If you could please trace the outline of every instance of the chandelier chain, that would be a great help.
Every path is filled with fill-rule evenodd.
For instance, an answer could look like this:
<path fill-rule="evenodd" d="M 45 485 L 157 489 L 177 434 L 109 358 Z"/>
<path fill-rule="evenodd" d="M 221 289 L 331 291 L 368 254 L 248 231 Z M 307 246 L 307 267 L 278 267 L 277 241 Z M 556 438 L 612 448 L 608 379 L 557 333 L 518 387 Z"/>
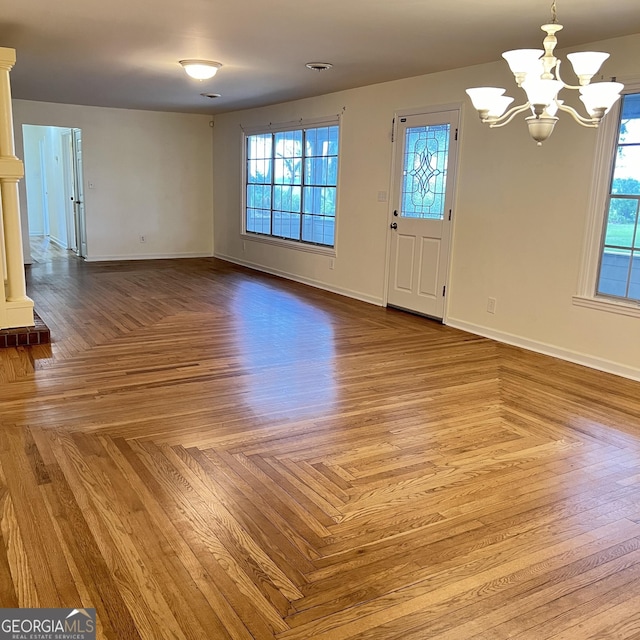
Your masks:
<path fill-rule="evenodd" d="M 556 24 L 557 22 L 557 15 L 556 0 L 553 0 L 551 7 L 552 19 L 552 24 Z"/>

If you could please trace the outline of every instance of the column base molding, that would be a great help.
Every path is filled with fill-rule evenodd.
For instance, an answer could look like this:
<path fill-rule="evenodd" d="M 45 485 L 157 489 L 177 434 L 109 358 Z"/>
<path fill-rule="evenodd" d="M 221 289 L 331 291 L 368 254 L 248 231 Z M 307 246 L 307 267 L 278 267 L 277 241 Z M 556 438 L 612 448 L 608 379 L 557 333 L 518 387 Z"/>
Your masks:
<path fill-rule="evenodd" d="M 18 301 L 7 301 L 5 304 L 3 325 L 0 329 L 4 329 L 22 327 L 31 327 L 35 325 L 34 316 L 34 302 L 29 298 Z"/>
<path fill-rule="evenodd" d="M 35 326 L 12 328 L 14 329 L 0 329 L 0 349 L 5 348 L 35 346 L 47 345 L 51 343 L 51 339 L 50 330 L 37 313 L 34 312 Z"/>

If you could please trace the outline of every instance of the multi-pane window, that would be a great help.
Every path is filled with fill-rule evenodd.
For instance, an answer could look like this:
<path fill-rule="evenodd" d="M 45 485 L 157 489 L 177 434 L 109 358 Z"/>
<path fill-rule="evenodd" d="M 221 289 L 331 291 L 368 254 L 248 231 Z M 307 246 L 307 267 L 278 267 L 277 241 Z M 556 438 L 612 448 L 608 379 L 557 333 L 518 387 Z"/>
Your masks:
<path fill-rule="evenodd" d="M 331 247 L 335 245 L 336 195 L 337 189 L 339 130 L 338 123 L 288 130 L 264 132 L 246 135 L 245 232 L 269 236 L 311 244 Z"/>
<path fill-rule="evenodd" d="M 622 101 L 615 154 L 609 188 L 596 293 L 634 302 L 640 301 L 640 227 L 639 223 L 640 203 L 640 93 L 632 93 L 623 96 Z"/>

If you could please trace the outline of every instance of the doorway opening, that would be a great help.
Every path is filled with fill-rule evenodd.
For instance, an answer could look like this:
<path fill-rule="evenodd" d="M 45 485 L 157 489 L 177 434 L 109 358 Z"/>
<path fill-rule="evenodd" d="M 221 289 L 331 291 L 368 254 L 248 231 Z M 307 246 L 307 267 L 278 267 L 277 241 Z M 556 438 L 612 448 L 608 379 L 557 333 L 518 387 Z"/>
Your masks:
<path fill-rule="evenodd" d="M 87 253 L 82 168 L 82 129 L 50 126 L 23 125 L 25 177 L 29 233 L 32 258 L 37 262 L 46 262 L 55 258 L 76 257 L 85 258 Z"/>

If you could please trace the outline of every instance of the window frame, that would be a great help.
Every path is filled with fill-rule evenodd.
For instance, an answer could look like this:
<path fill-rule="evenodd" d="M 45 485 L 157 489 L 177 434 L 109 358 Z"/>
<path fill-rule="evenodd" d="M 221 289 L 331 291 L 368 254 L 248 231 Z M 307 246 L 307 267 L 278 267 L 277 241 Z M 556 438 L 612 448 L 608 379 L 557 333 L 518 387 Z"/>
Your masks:
<path fill-rule="evenodd" d="M 241 212 L 241 239 L 290 248 L 309 253 L 316 253 L 333 257 L 337 256 L 338 232 L 339 187 L 342 146 L 342 119 L 340 115 L 309 119 L 303 119 L 282 123 L 272 123 L 250 127 L 242 127 L 242 139 Z M 285 238 L 257 232 L 247 231 L 247 139 L 251 136 L 263 134 L 272 134 L 290 131 L 300 131 L 337 125 L 338 129 L 338 141 L 336 195 L 334 234 L 333 245 L 318 244 L 302 240 Z M 301 187 L 304 187 L 304 174 L 303 172 Z"/>
<path fill-rule="evenodd" d="M 598 129 L 589 203 L 589 208 L 582 260 L 576 296 L 573 296 L 573 305 L 640 318 L 640 302 L 597 294 L 598 278 L 603 249 L 607 218 L 607 205 L 617 147 L 622 100 L 618 100 Z M 640 93 L 640 77 L 624 79 L 625 87 L 622 95 Z"/>

